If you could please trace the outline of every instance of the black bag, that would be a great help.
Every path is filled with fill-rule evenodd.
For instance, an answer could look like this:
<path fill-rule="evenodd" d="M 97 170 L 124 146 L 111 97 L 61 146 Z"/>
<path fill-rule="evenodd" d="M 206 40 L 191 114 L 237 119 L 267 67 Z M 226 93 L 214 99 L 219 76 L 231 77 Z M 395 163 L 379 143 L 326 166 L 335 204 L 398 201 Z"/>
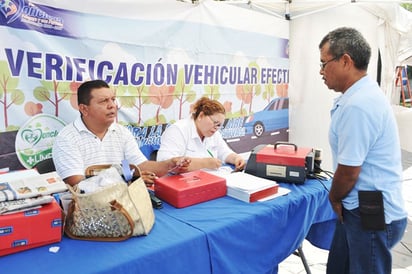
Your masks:
<path fill-rule="evenodd" d="M 384 211 L 383 196 L 381 191 L 359 191 L 358 194 L 359 204 L 359 208 L 361 221 L 361 225 L 364 230 L 375 230 L 373 231 L 385 230 L 385 218 Z"/>

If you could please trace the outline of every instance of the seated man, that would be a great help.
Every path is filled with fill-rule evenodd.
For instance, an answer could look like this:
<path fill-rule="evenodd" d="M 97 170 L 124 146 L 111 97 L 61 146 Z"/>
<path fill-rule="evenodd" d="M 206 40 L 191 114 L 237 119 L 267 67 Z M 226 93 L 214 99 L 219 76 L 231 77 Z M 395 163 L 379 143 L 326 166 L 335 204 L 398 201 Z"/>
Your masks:
<path fill-rule="evenodd" d="M 138 166 L 142 172 L 142 177 L 147 185 L 151 185 L 157 176 L 162 176 L 168 173 L 169 169 L 175 172 L 186 172 L 191 160 L 183 157 L 177 157 L 158 162 L 152 161 L 148 161 L 139 148 L 135 139 L 128 129 L 121 125 L 115 122 L 117 115 L 117 110 L 116 97 L 114 92 L 107 83 L 101 80 L 93 80 L 82 83 L 78 89 L 78 106 L 80 113 L 80 117 L 62 129 L 56 138 L 53 145 L 53 159 L 58 175 L 68 184 L 74 186 L 85 178 L 85 172 L 86 168 L 93 165 L 108 164 L 121 164 L 122 160 L 126 159 L 130 164 L 134 164 Z"/>

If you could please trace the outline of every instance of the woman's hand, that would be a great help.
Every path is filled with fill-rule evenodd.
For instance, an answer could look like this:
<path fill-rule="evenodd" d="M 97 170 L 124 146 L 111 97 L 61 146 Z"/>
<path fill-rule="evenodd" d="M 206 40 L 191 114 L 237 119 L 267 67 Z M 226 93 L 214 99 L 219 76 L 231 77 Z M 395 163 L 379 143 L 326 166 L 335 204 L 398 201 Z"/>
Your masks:
<path fill-rule="evenodd" d="M 234 172 L 235 171 L 241 171 L 243 170 L 245 166 L 245 162 L 243 158 L 239 155 L 238 154 L 235 158 L 234 164 L 235 168 Z"/>
<path fill-rule="evenodd" d="M 206 164 L 207 165 L 206 168 L 213 169 L 217 169 L 221 167 L 222 165 L 222 161 L 216 158 L 205 158 Z"/>

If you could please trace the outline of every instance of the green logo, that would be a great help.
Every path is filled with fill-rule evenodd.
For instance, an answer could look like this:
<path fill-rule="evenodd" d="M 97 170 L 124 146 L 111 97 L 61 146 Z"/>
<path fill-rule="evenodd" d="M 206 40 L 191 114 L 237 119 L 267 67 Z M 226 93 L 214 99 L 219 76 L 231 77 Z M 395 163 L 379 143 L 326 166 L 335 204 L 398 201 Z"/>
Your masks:
<path fill-rule="evenodd" d="M 22 165 L 27 168 L 33 168 L 38 162 L 52 157 L 52 148 L 54 139 L 65 125 L 63 121 L 56 117 L 48 114 L 38 114 L 29 119 L 19 130 L 16 139 L 15 145 L 18 158 Z"/>

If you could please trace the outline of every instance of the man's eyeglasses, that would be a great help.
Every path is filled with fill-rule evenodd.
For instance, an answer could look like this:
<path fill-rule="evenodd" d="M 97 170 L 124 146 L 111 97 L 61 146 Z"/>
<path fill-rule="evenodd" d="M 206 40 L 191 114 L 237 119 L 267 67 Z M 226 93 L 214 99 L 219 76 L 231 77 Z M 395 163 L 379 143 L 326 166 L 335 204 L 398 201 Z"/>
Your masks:
<path fill-rule="evenodd" d="M 327 64 L 340 58 L 338 55 L 337 57 L 335 57 L 329 60 L 324 62 L 320 62 L 320 65 L 319 63 L 321 70 L 324 70 Z"/>
<path fill-rule="evenodd" d="M 215 128 L 220 128 L 222 126 L 222 122 L 214 120 L 211 116 L 206 116 L 208 117 L 209 117 L 209 118 L 213 123 Z"/>

